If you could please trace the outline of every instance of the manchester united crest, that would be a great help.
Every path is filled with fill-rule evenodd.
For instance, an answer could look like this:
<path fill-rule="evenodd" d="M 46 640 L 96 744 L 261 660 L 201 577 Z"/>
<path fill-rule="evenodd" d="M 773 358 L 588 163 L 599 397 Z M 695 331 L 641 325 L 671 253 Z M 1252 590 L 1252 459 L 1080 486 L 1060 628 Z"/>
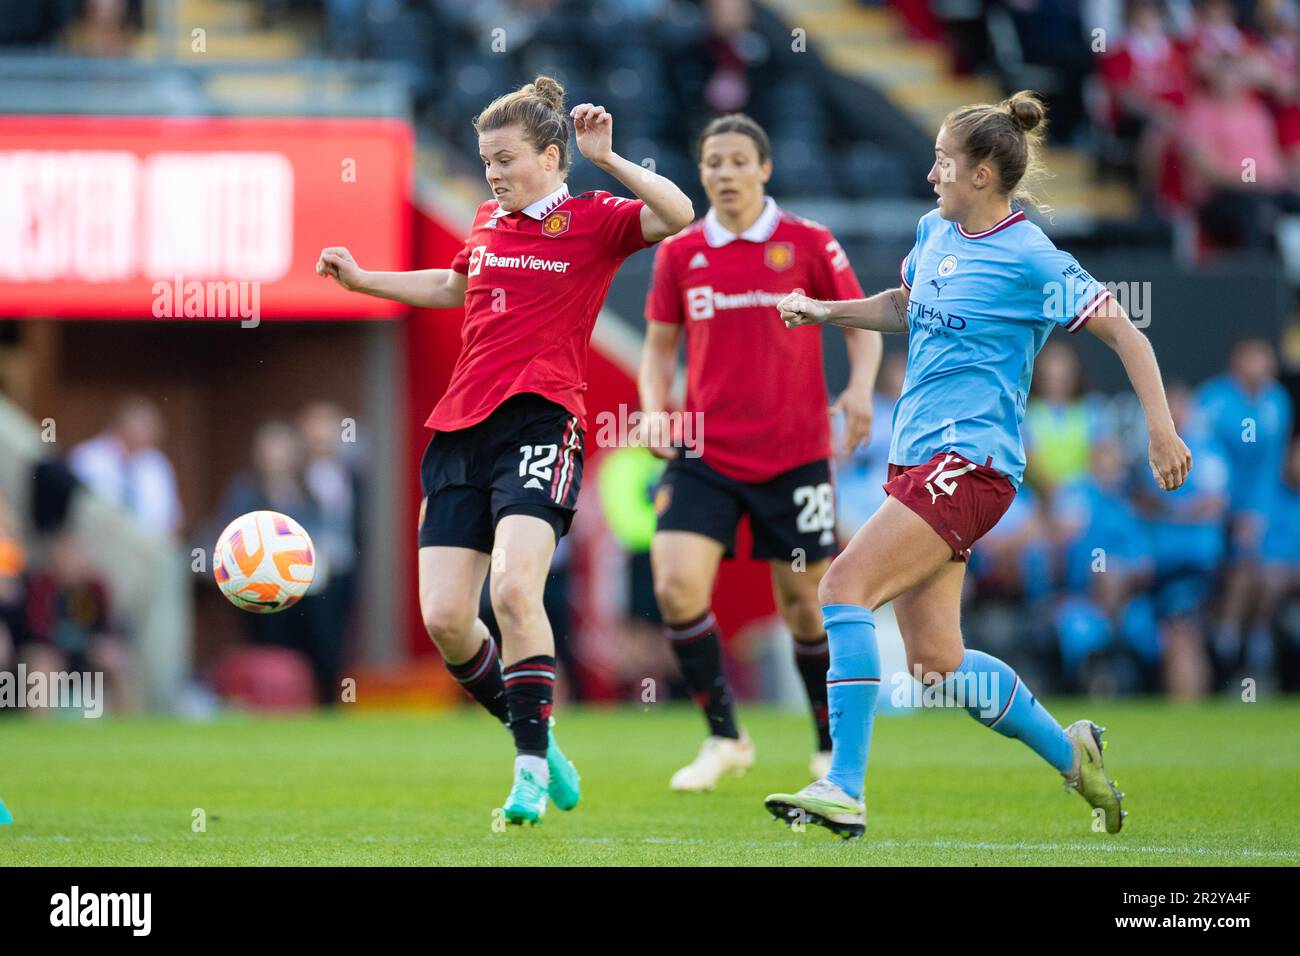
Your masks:
<path fill-rule="evenodd" d="M 770 242 L 765 245 L 765 264 L 775 271 L 785 271 L 793 265 L 794 259 L 794 247 L 792 243 L 786 242 Z"/>
<path fill-rule="evenodd" d="M 567 210 L 558 210 L 551 213 L 544 218 L 542 225 L 543 234 L 550 237 L 557 237 L 567 232 L 570 226 L 571 213 Z"/>
<path fill-rule="evenodd" d="M 661 516 L 666 512 L 671 501 L 672 493 L 671 485 L 662 484 L 655 490 L 654 501 L 654 508 L 656 515 Z"/>

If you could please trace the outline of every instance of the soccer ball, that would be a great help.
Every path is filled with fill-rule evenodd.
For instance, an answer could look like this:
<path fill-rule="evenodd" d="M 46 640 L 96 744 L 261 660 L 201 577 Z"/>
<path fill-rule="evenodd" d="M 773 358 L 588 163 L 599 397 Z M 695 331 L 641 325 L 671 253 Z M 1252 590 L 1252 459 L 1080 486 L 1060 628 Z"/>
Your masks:
<path fill-rule="evenodd" d="M 274 511 L 262 510 L 247 513 L 233 520 L 218 537 L 213 556 L 214 576 L 220 590 L 231 603 L 242 609 L 257 613 L 272 613 L 290 607 L 298 601 L 311 585 L 315 570 L 315 556 L 312 543 L 306 531 L 291 517 Z"/>

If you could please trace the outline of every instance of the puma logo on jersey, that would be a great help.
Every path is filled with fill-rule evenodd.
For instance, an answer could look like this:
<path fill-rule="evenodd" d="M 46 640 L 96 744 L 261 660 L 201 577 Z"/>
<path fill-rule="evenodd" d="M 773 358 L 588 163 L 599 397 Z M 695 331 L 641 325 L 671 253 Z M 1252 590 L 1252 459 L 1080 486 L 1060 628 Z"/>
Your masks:
<path fill-rule="evenodd" d="M 925 480 L 925 486 L 932 496 L 932 504 L 936 503 L 939 492 L 952 496 L 956 488 L 956 478 L 975 469 L 976 465 L 972 462 L 967 462 L 964 466 L 951 468 L 946 467 L 957 458 L 951 454 L 946 454 L 942 460 Z M 936 485 L 940 491 L 935 490 Z"/>

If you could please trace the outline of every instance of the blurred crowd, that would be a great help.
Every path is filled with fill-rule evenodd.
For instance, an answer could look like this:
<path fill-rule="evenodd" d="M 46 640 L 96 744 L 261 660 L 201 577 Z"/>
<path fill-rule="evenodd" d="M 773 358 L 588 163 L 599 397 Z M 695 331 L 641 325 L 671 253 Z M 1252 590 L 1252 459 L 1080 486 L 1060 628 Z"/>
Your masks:
<path fill-rule="evenodd" d="M 773 10 L 749 0 L 262 0 L 254 6 L 259 23 L 319 24 L 322 52 L 340 59 L 382 59 L 405 70 L 418 118 L 473 162 L 478 150 L 470 121 L 492 96 L 540 72 L 560 77 L 572 102 L 601 101 L 618 117 L 620 150 L 694 189 L 693 139 L 711 116 L 743 110 L 765 124 L 774 145 L 772 193 L 788 197 L 904 197 L 915 189 L 905 149 L 886 135 L 903 117 L 862 90 L 849 101 L 829 95 L 825 73 Z M 1137 185 L 1151 217 L 1138 216 L 1133 229 L 1170 230 L 1192 260 L 1224 248 L 1264 249 L 1279 242 L 1279 220 L 1300 215 L 1300 0 L 890 0 L 906 20 L 937 24 L 959 70 L 990 74 L 1004 89 L 1038 89 L 1050 107 L 1052 137 L 1097 156 L 1103 174 L 1120 175 Z M 126 55 L 144 22 L 143 0 L 0 0 L 0 45 L 45 45 L 92 55 Z M 577 163 L 571 183 L 580 191 L 608 184 L 589 164 Z M 1281 241 L 1293 243 L 1300 271 L 1299 217 Z"/>
<path fill-rule="evenodd" d="M 1276 358 L 1270 343 L 1248 338 L 1236 344 L 1225 372 L 1195 386 L 1168 382 L 1171 412 L 1195 459 L 1188 483 L 1172 494 L 1157 489 L 1147 464 L 1144 417 L 1133 395 L 1108 398 L 1088 391 L 1076 352 L 1065 342 L 1050 342 L 1039 355 L 1024 428 L 1028 457 L 1027 477 L 1008 513 L 974 551 L 969 571 L 964 626 L 970 644 L 995 647 L 1057 689 L 1095 693 L 1163 692 L 1192 699 L 1215 689 L 1238 689 L 1246 677 L 1259 686 L 1300 688 L 1300 438 L 1293 438 L 1294 412 L 1289 395 L 1276 379 Z M 879 503 L 888 447 L 890 393 L 901 381 L 901 355 L 881 373 L 882 400 L 871 445 L 840 465 L 837 481 L 842 534 L 850 534 Z"/>
<path fill-rule="evenodd" d="M 1129 4 L 1124 32 L 1116 46 L 1100 57 L 1099 65 L 1108 98 L 1104 115 L 1107 133 L 1129 146 L 1143 190 L 1169 215 L 1194 215 L 1204 245 L 1256 249 L 1269 247 L 1280 216 L 1300 212 L 1300 12 L 1294 0 L 1266 0 L 1249 5 L 1250 12 L 1239 11 L 1229 0 L 1201 0 L 1181 29 L 1160 0 L 1136 0 Z"/>
<path fill-rule="evenodd" d="M 909 164 L 888 141 L 898 126 L 898 112 L 878 96 L 832 97 L 816 55 L 766 5 L 746 0 L 398 0 L 258 0 L 253 25 L 284 25 L 309 38 L 319 25 L 320 52 L 340 60 L 382 60 L 404 71 L 420 126 L 436 131 L 470 163 L 477 164 L 477 144 L 471 121 L 492 97 L 539 73 L 556 76 L 565 85 L 569 102 L 600 101 L 617 117 L 620 152 L 637 162 L 654 162 L 656 171 L 698 192 L 693 151 L 697 134 L 715 114 L 744 111 L 763 123 L 773 142 L 775 169 L 772 190 L 787 197 L 902 197 L 925 194 L 924 183 L 909 175 Z M 155 28 L 144 0 L 0 0 L 0 46 L 41 46 L 69 53 L 104 56 L 128 56 L 143 27 Z M 575 192 L 608 187 L 608 180 L 589 164 L 578 162 L 569 181 Z"/>
<path fill-rule="evenodd" d="M 1216 691 L 1260 693 L 1266 690 L 1300 690 L 1300 437 L 1292 437 L 1295 423 L 1291 398 L 1278 381 L 1274 348 L 1260 338 L 1239 341 L 1224 372 L 1196 385 L 1168 382 L 1170 409 L 1195 461 L 1188 482 L 1175 493 L 1160 492 L 1149 469 L 1144 417 L 1134 395 L 1105 396 L 1089 390 L 1072 345 L 1050 341 L 1038 358 L 1024 429 L 1028 459 L 1026 478 L 1007 514 L 973 551 L 963 597 L 963 629 L 967 644 L 999 654 L 1049 693 L 1159 693 L 1189 700 Z M 626 448 L 603 455 L 597 479 L 605 523 L 627 556 L 627 581 L 620 591 L 629 631 L 615 638 L 638 662 L 628 675 L 659 674 L 672 680 L 671 662 L 654 663 L 652 649 L 660 645 L 648 557 L 655 522 L 653 500 L 663 464 L 643 449 Z M 883 502 L 894 406 L 904 380 L 905 353 L 889 352 L 879 373 L 871 440 L 851 455 L 836 454 L 837 534 L 845 543 Z M 733 647 L 738 685 L 745 685 L 746 657 L 761 669 L 761 651 Z"/>
<path fill-rule="evenodd" d="M 600 101 L 616 116 L 620 152 L 637 162 L 654 161 L 655 169 L 689 190 L 695 188 L 694 139 L 714 115 L 744 110 L 765 125 L 774 145 L 774 192 L 787 196 L 908 194 L 912 187 L 903 166 L 887 151 L 848 134 L 843 113 L 830 105 L 813 57 L 794 46 L 789 28 L 765 6 L 744 0 L 495 0 L 467 4 L 453 0 L 323 0 L 327 50 L 335 56 L 382 59 L 407 65 L 420 117 L 474 162 L 479 152 L 471 121 L 493 96 L 539 73 L 554 75 L 565 85 L 569 102 Z M 608 180 L 588 164 L 576 163 L 570 182 L 576 190 L 608 187 Z"/>
<path fill-rule="evenodd" d="M 302 407 L 295 420 L 273 419 L 264 422 L 252 436 L 249 467 L 229 482 L 200 545 L 210 546 L 229 520 L 253 510 L 273 510 L 292 516 L 306 529 L 315 546 L 316 561 L 313 582 L 306 596 L 295 606 L 274 614 L 242 616 L 255 645 L 296 651 L 309 665 L 317 703 L 330 707 L 340 701 L 340 679 L 357 592 L 357 575 L 362 537 L 364 489 L 362 456 L 356 444 L 346 439 L 344 410 L 331 402 L 314 402 Z"/>
<path fill-rule="evenodd" d="M 143 22 L 144 0 L 0 0 L 0 46 L 57 46 L 69 53 L 98 56 L 125 56 L 130 54 Z"/>
<path fill-rule="evenodd" d="M 984 0 L 945 20 L 950 40 L 966 68 L 991 71 L 1008 87 L 1042 89 L 1050 105 L 1054 138 L 1096 154 L 1105 170 L 1128 176 L 1139 186 L 1146 207 L 1161 214 L 1152 220 L 1171 222 L 1194 260 L 1222 248 L 1264 249 L 1276 243 L 1280 218 L 1300 212 L 1300 8 L 1294 0 Z"/>
<path fill-rule="evenodd" d="M 247 468 L 230 479 L 215 510 L 199 522 L 186 522 L 173 465 L 162 449 L 166 439 L 164 419 L 157 405 L 147 397 L 129 396 L 120 403 L 98 434 L 74 446 L 65 457 L 46 460 L 35 466 L 30 514 L 18 514 L 0 494 L 0 670 L 12 670 L 19 661 L 32 671 L 103 671 L 110 712 L 135 710 L 131 622 L 72 517 L 75 496 L 88 492 L 120 510 L 139 532 L 178 554 L 196 573 L 196 587 L 210 589 L 211 546 L 226 523 L 249 510 L 272 509 L 291 515 L 308 531 L 316 548 L 315 576 L 309 592 L 296 606 L 274 615 L 237 614 L 247 636 L 245 645 L 217 649 L 197 677 L 222 689 L 229 657 L 247 648 L 274 648 L 289 653 L 291 681 L 300 674 L 307 702 L 329 706 L 339 700 L 339 679 L 356 601 L 364 487 L 358 447 L 350 440 L 345 412 L 331 401 L 308 402 L 293 419 L 268 419 L 253 433 Z"/>

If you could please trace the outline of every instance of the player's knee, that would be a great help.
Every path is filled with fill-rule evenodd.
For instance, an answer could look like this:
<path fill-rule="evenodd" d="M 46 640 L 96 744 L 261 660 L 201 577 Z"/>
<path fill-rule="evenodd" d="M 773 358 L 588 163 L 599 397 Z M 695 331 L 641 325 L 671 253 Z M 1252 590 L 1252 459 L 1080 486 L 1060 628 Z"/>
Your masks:
<path fill-rule="evenodd" d="M 784 618 L 792 634 L 809 636 L 821 634 L 824 629 L 821 605 L 816 595 L 800 595 L 783 606 Z"/>
<path fill-rule="evenodd" d="M 661 616 L 668 622 L 681 622 L 695 617 L 707 610 L 708 604 L 708 594 L 703 594 L 698 582 L 691 579 L 689 575 L 678 569 L 658 571 L 654 577 L 654 590 Z"/>
<path fill-rule="evenodd" d="M 544 614 L 543 596 L 540 589 L 522 575 L 506 574 L 493 575 L 490 592 L 493 611 L 503 628 L 528 625 L 535 615 Z"/>
<path fill-rule="evenodd" d="M 852 604 L 874 609 L 875 604 L 871 603 L 869 590 L 859 576 L 851 571 L 841 562 L 832 562 L 818 586 L 818 597 L 819 605 L 839 604 Z"/>
<path fill-rule="evenodd" d="M 907 656 L 909 673 L 920 678 L 927 685 L 939 682 L 955 671 L 961 664 L 964 654 L 962 647 L 955 649 L 937 647 L 927 648 L 909 649 Z"/>
<path fill-rule="evenodd" d="M 422 602 L 422 617 L 426 631 L 435 645 L 445 654 L 450 653 L 454 659 L 460 645 L 465 642 L 472 630 L 474 621 L 477 617 L 476 608 L 468 606 L 460 601 L 448 601 L 427 600 Z"/>

